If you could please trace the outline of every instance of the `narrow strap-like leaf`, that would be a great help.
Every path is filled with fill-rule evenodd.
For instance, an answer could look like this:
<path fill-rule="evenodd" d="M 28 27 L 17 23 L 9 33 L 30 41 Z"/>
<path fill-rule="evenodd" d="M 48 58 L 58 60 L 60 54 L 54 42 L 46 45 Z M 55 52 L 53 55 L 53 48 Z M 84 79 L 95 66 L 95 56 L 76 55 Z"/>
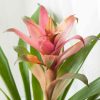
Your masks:
<path fill-rule="evenodd" d="M 65 89 L 64 93 L 62 93 L 62 95 L 58 97 L 58 99 L 56 100 L 64 100 L 64 98 L 65 98 L 67 93 L 71 86 L 73 82 L 72 80 L 70 83 Z"/>
<path fill-rule="evenodd" d="M 65 73 L 69 72 L 73 72 L 74 73 L 79 71 L 83 64 L 86 58 L 89 54 L 92 49 L 96 43 L 98 39 L 99 39 L 100 38 L 100 34 L 99 33 L 97 37 L 95 36 L 92 36 L 88 37 L 87 45 L 74 55 L 73 55 L 66 60 L 62 66 L 64 67 L 60 67 L 62 68 L 58 70 L 58 76 L 60 76 L 64 74 Z M 70 89 L 66 87 L 66 88 L 59 100 L 64 100 L 65 97 L 69 90 Z M 97 38 L 98 38 L 97 40 L 96 37 Z"/>
<path fill-rule="evenodd" d="M 80 80 L 87 85 L 88 85 L 88 81 L 85 75 L 81 74 L 69 73 L 68 73 L 66 74 L 61 77 L 56 79 L 57 81 L 58 79 L 58 81 L 53 91 L 52 98 L 52 100 L 57 100 L 58 97 L 62 94 L 66 87 L 67 86 L 68 86 L 72 78 L 73 80 L 75 78 Z"/>
<path fill-rule="evenodd" d="M 9 66 L 7 59 L 2 49 L 1 48 L 0 46 L 0 74 L 2 78 L 5 83 L 6 87 L 7 87 L 10 94 L 12 98 L 12 99 L 16 100 L 17 97 L 17 100 L 21 100 L 20 96 L 18 91 L 14 80 Z"/>
<path fill-rule="evenodd" d="M 58 76 L 60 76 L 64 74 L 65 73 L 70 72 L 74 72 L 74 73 L 78 71 L 81 67 L 85 60 L 88 55 L 93 47 L 97 41 L 97 37 L 95 36 L 89 36 L 88 38 L 87 36 L 86 42 L 87 42 L 84 48 L 83 47 L 80 51 L 66 59 L 67 60 L 63 63 L 58 71 Z M 100 33 L 98 36 L 100 37 Z"/>
<path fill-rule="evenodd" d="M 3 93 L 7 100 L 11 100 L 9 96 L 0 88 L 0 91 Z"/>
<path fill-rule="evenodd" d="M 99 93 L 97 94 L 96 94 L 92 96 L 91 96 L 86 100 L 99 100 L 97 99 L 100 95 L 100 93 Z"/>
<path fill-rule="evenodd" d="M 20 72 L 22 77 L 24 88 L 24 89 L 26 100 L 31 100 L 31 93 L 30 86 L 29 75 L 29 71 L 27 63 L 23 62 L 20 62 L 19 65 Z"/>
<path fill-rule="evenodd" d="M 59 80 L 68 79 L 72 79 L 76 78 L 80 80 L 85 84 L 88 85 L 88 80 L 86 76 L 82 74 L 70 73 L 68 73 L 62 76 L 63 77 L 58 78 Z"/>
<path fill-rule="evenodd" d="M 43 92 L 39 82 L 35 77 L 36 76 L 32 75 L 32 86 L 33 94 L 34 98 L 33 96 L 34 100 L 44 100 L 43 97 Z"/>
<path fill-rule="evenodd" d="M 99 78 L 89 84 L 89 87 L 85 87 L 80 90 L 72 96 L 69 100 L 80 100 L 78 99 L 83 100 L 84 100 L 90 97 L 91 96 L 95 95 L 96 94 L 100 93 L 100 76 Z"/>
<path fill-rule="evenodd" d="M 29 71 L 28 67 L 29 67 L 27 63 L 23 62 L 20 62 L 19 65 L 19 69 L 21 74 L 24 87 L 26 100 L 31 100 L 31 95 L 30 84 L 29 75 Z M 15 49 L 19 52 L 18 53 L 19 56 L 23 54 L 24 52 L 25 53 L 29 52 L 24 48 L 26 48 L 26 44 L 23 40 L 19 39 L 19 41 L 18 45 L 20 45 Z M 23 50 L 19 50 L 22 48 L 17 48 L 23 46 L 23 49 L 22 47 Z M 22 52 L 23 52 L 23 53 L 22 53 Z"/>

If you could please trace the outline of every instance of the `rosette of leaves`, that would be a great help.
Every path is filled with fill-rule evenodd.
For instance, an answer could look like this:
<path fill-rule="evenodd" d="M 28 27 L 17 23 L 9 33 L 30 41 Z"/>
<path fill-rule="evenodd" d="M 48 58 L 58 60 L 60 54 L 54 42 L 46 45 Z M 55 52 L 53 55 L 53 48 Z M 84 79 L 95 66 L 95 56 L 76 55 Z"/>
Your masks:
<path fill-rule="evenodd" d="M 12 32 L 14 32 L 20 37 L 18 45 L 14 48 L 17 53 L 18 53 L 19 69 L 23 83 L 24 87 L 25 97 L 26 100 L 33 100 L 31 99 L 38 100 L 64 100 L 74 80 L 74 79 L 78 79 L 83 82 L 86 86 L 80 90 L 71 97 L 69 97 L 69 100 L 84 100 L 86 99 L 91 100 L 95 100 L 100 94 L 100 77 L 99 77 L 95 80 L 89 84 L 88 85 L 88 80 L 86 76 L 82 74 L 78 73 L 88 55 L 96 43 L 100 38 L 100 33 L 96 36 L 89 36 L 85 38 L 81 37 L 80 35 L 76 35 L 68 39 L 68 35 L 72 29 L 73 26 L 77 18 L 72 15 L 67 18 L 63 21 L 60 24 L 53 19 L 42 5 L 39 5 L 38 9 L 34 13 L 31 18 L 27 17 L 24 17 L 23 20 L 27 27 L 29 31 L 30 36 L 27 36 L 17 29 L 13 28 L 8 29 L 7 31 Z M 2 87 L 0 87 L 1 92 L 3 93 L 8 100 L 21 100 L 21 97 L 19 93 L 18 88 L 15 83 L 13 75 L 10 69 L 8 61 L 1 47 L 0 48 L 0 74 L 4 81 L 6 86 L 7 87 L 10 94 L 11 95 L 7 95 L 2 89 Z M 79 40 L 65 50 L 64 45 L 73 40 Z M 28 43 L 30 47 L 30 51 L 27 46 L 27 42 Z M 31 78 L 29 74 L 29 73 L 31 73 Z"/>

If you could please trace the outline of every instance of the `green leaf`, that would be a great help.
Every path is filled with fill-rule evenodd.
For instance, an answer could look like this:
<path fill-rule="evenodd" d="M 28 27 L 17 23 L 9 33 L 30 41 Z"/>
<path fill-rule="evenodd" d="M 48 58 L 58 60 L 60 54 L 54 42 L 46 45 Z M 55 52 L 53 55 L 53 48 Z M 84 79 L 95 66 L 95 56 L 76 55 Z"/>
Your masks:
<path fill-rule="evenodd" d="M 0 91 L 3 93 L 7 100 L 11 100 L 5 92 L 0 88 Z"/>
<path fill-rule="evenodd" d="M 32 54 L 38 57 L 38 59 L 42 62 L 43 62 L 42 59 L 41 55 L 40 54 L 35 48 L 31 47 L 30 46 L 30 50 L 31 54 Z"/>
<path fill-rule="evenodd" d="M 2 49 L 1 48 L 0 46 L 0 75 L 1 75 L 3 80 L 5 83 L 6 87 L 7 87 L 10 94 L 12 98 L 12 99 L 16 100 L 17 97 L 17 100 L 21 100 L 20 96 L 18 91 L 14 80 L 9 66 L 7 59 Z"/>
<path fill-rule="evenodd" d="M 52 100 L 57 100 L 58 97 L 62 94 L 66 87 L 67 86 L 68 86 L 72 78 L 73 80 L 75 78 L 81 80 L 84 84 L 88 85 L 88 81 L 85 75 L 81 74 L 69 73 L 68 73 L 66 74 L 61 77 L 56 79 L 57 80 L 59 80 L 56 85 L 53 91 L 52 98 Z M 59 92 L 59 90 L 60 90 L 60 91 Z"/>
<path fill-rule="evenodd" d="M 26 61 L 25 56 L 25 55 L 30 54 L 25 46 L 22 46 L 25 44 L 21 45 L 23 44 L 19 45 L 15 47 L 14 46 L 14 50 L 18 53 L 18 58 L 15 63 L 16 64 L 19 60 L 19 62 Z M 22 41 L 21 39 L 20 41 Z M 24 41 L 23 42 L 24 44 Z"/>
<path fill-rule="evenodd" d="M 83 82 L 84 84 L 88 85 L 88 80 L 86 76 L 82 74 L 70 73 L 66 73 L 68 74 L 64 74 L 62 77 L 58 78 L 63 80 L 68 79 L 72 79 L 76 78 Z"/>
<path fill-rule="evenodd" d="M 43 97 L 43 92 L 39 82 L 35 77 L 36 76 L 32 75 L 32 86 L 34 98 L 34 100 L 44 100 Z"/>
<path fill-rule="evenodd" d="M 85 87 L 80 90 L 72 96 L 69 100 L 80 100 L 78 99 L 83 100 L 84 100 L 96 94 L 100 93 L 100 77 L 94 81 L 93 82 L 89 84 L 89 87 Z"/>
<path fill-rule="evenodd" d="M 29 67 L 27 63 L 25 62 L 20 62 L 19 65 L 20 72 L 21 74 L 24 87 L 26 100 L 31 100 L 31 95 L 30 84 L 29 75 L 29 71 L 28 67 Z M 28 53 L 27 49 L 26 44 L 23 40 L 19 39 L 18 48 L 17 46 L 16 51 L 18 51 L 18 54 L 19 56 L 23 54 L 24 53 L 28 54 L 26 53 Z"/>
<path fill-rule="evenodd" d="M 32 86 L 33 94 L 34 98 L 33 96 L 34 100 L 44 100 L 43 96 L 43 92 L 39 82 L 33 74 L 32 76 Z M 38 54 L 40 53 L 36 52 L 38 51 L 34 52 L 35 49 L 31 47 L 30 46 L 30 50 L 31 54 L 36 55 L 38 58 Z"/>
<path fill-rule="evenodd" d="M 98 100 L 96 99 L 100 96 L 100 92 L 99 94 L 95 94 L 95 95 L 89 97 L 87 100 Z"/>
<path fill-rule="evenodd" d="M 20 62 L 19 65 L 20 72 L 22 77 L 24 88 L 25 92 L 24 90 L 25 94 L 26 100 L 31 100 L 31 95 L 30 84 L 29 75 L 29 71 L 27 63 L 23 62 Z"/>
<path fill-rule="evenodd" d="M 65 93 L 61 93 L 63 94 L 57 98 L 59 99 L 56 100 L 64 100 L 64 99 L 66 96 L 67 91 L 69 90 L 73 82 L 72 80 L 66 88 L 64 92 Z"/>
<path fill-rule="evenodd" d="M 26 54 L 30 54 L 29 53 L 26 48 L 25 46 L 21 45 L 17 46 L 13 49 L 19 54 L 17 55 L 22 56 Z"/>
<path fill-rule="evenodd" d="M 100 33 L 97 37 L 93 36 L 88 37 L 88 41 L 87 45 L 74 55 L 73 55 L 66 60 L 62 65 L 58 71 L 58 77 L 62 76 L 64 74 L 69 72 L 76 73 L 79 71 L 83 64 L 85 60 L 94 46 L 96 44 L 97 40 L 96 38 L 100 38 Z M 68 92 L 69 88 L 66 87 L 65 91 L 64 92 L 60 98 L 62 98 L 58 100 L 64 100 L 65 97 Z"/>
<path fill-rule="evenodd" d="M 74 73 L 78 71 L 81 67 L 88 55 L 93 47 L 97 41 L 96 36 L 90 36 L 87 38 L 88 42 L 85 46 L 84 48 L 83 48 L 78 52 L 70 57 L 63 63 L 58 71 L 58 75 L 57 73 L 58 77 L 63 75 L 64 74 L 68 72 L 74 72 Z M 100 37 L 100 33 L 98 36 Z"/>
<path fill-rule="evenodd" d="M 39 22 L 39 17 L 40 5 L 39 6 L 37 9 L 31 17 L 38 25 Z"/>

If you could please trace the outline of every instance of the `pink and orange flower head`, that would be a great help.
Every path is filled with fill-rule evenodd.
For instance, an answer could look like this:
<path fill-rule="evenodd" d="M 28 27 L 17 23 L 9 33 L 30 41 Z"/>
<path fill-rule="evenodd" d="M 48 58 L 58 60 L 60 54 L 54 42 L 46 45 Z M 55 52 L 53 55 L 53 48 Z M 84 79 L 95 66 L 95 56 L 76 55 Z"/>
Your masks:
<path fill-rule="evenodd" d="M 37 21 L 32 19 L 34 18 L 25 17 L 24 16 L 23 21 L 27 27 L 27 28 L 29 32 L 29 36 L 28 36 L 19 30 L 15 28 L 11 28 L 6 31 L 10 32 L 14 32 L 23 40 L 30 45 L 32 49 L 35 48 L 36 50 L 35 54 L 33 56 L 32 52 L 28 52 L 27 50 L 28 49 L 23 46 L 18 45 L 15 49 L 18 53 L 18 57 L 22 60 L 26 61 L 30 63 L 29 66 L 23 63 L 21 67 L 23 67 L 22 70 L 23 73 L 22 78 L 26 73 L 28 75 L 26 68 L 23 70 L 24 67 L 29 67 L 34 77 L 32 79 L 32 85 L 35 85 L 31 88 L 35 88 L 33 91 L 35 96 L 35 94 L 37 94 L 35 98 L 36 100 L 38 99 L 38 95 L 39 93 L 41 99 L 43 94 L 43 99 L 41 100 L 57 100 L 60 96 L 61 98 L 60 99 L 65 99 L 63 98 L 62 97 L 68 92 L 69 85 L 73 84 L 72 83 L 72 80 L 76 78 L 80 80 L 87 85 L 88 85 L 88 80 L 86 76 L 82 74 L 79 74 L 77 73 L 88 54 L 98 39 L 97 37 L 93 36 L 88 37 L 84 39 L 79 35 L 76 35 L 70 38 L 68 38 L 68 35 L 72 29 L 72 28 L 74 24 L 77 19 L 74 15 L 72 15 L 67 18 L 59 24 L 57 24 L 51 16 L 50 17 L 46 9 L 41 5 L 40 4 L 39 10 L 39 14 L 38 12 L 39 18 L 37 18 L 38 22 L 39 23 L 34 22 Z M 64 45 L 74 39 L 80 40 L 77 42 L 75 42 L 75 44 L 71 46 L 67 49 L 65 51 L 64 46 Z M 84 47 L 80 53 L 79 51 L 78 55 L 76 54 L 80 49 Z M 42 58 L 40 61 L 37 54 L 41 54 L 38 56 Z M 94 37 L 97 40 L 95 41 L 93 41 Z M 90 40 L 92 41 L 91 44 L 89 44 Z M 77 99 L 77 92 L 75 95 Z M 85 43 L 86 47 L 86 49 L 84 46 Z M 71 55 L 73 55 L 75 54 L 77 55 L 73 56 Z M 71 56 L 68 60 L 67 58 Z M 24 73 L 23 71 L 25 71 L 26 71 L 25 74 Z M 7 68 L 10 66 L 6 66 Z M 66 70 L 66 66 L 68 67 Z M 75 61 L 80 60 L 77 62 Z M 85 57 L 84 55 L 85 53 Z M 42 92 L 41 90 L 42 88 Z M 66 91 L 67 88 L 67 92 Z M 41 95 L 40 93 L 41 91 Z"/>
<path fill-rule="evenodd" d="M 66 55 L 66 51 L 61 54 L 60 56 L 60 52 L 63 47 L 64 47 L 65 43 L 66 43 L 73 39 L 78 39 L 82 42 L 79 44 L 78 44 L 80 48 L 79 49 L 80 50 L 83 47 L 84 41 L 82 37 L 78 35 L 76 35 L 73 37 L 69 39 L 66 39 L 68 34 L 71 30 L 75 22 L 75 21 L 77 18 L 72 15 L 67 18 L 62 22 L 58 25 L 56 25 L 54 24 L 54 20 L 50 17 L 46 9 L 41 5 L 40 7 L 39 20 L 39 24 L 36 24 L 35 21 L 30 18 L 26 17 L 23 18 L 23 20 L 27 27 L 29 32 L 30 36 L 25 35 L 25 34 L 18 30 L 14 28 L 11 28 L 6 31 L 14 32 L 23 40 L 29 44 L 34 48 L 39 51 L 42 55 L 48 55 L 50 57 L 49 55 L 53 56 L 51 57 L 55 56 L 62 58 L 63 58 L 62 60 L 67 57 L 68 56 L 69 56 L 77 52 L 78 50 L 78 49 L 73 49 L 75 50 L 70 49 L 73 50 L 67 54 Z M 64 56 L 65 55 L 67 56 Z"/>
<path fill-rule="evenodd" d="M 77 35 L 74 36 L 68 39 L 67 37 L 70 32 L 71 31 L 76 19 L 78 19 L 72 15 L 67 18 L 62 22 L 59 25 L 55 24 L 54 20 L 51 18 L 46 10 L 43 6 L 40 6 L 39 18 L 39 22 L 37 25 L 33 19 L 26 17 L 23 18 L 23 20 L 26 25 L 28 29 L 29 33 L 30 36 L 28 36 L 23 33 L 17 29 L 15 28 L 11 28 L 6 31 L 13 32 L 15 32 L 19 37 L 30 45 L 38 51 L 39 51 L 42 57 L 43 62 L 39 60 L 37 56 L 31 54 L 27 54 L 24 56 L 24 60 L 29 61 L 27 62 L 33 63 L 31 69 L 31 70 L 33 74 L 38 80 L 43 90 L 46 95 L 47 98 L 51 98 L 50 97 L 55 86 L 58 81 L 56 78 L 58 76 L 56 76 L 57 74 L 56 73 L 59 67 L 65 59 L 66 59 L 80 50 L 84 45 L 84 40 L 81 36 Z M 80 40 L 80 41 L 62 52 L 62 48 L 63 48 L 65 44 L 74 39 L 76 39 Z M 40 65 L 44 65 L 43 66 L 44 70 L 45 68 L 44 66 L 46 66 L 47 71 L 43 71 Z M 51 100 L 55 100 L 57 99 L 53 99 Z M 34 66 L 35 64 L 35 68 Z"/>
<path fill-rule="evenodd" d="M 54 23 L 53 19 L 50 17 L 49 17 L 48 13 L 44 7 L 42 6 L 40 6 L 40 12 L 39 21 L 39 25 L 38 25 L 30 18 L 26 17 L 25 16 L 23 20 L 27 27 L 30 35 L 29 37 L 24 34 L 20 31 L 14 28 L 8 29 L 8 31 L 10 31 L 14 32 L 22 39 L 36 49 L 42 53 L 42 54 L 47 55 L 54 54 L 58 52 L 58 50 L 60 50 L 68 40 L 66 42 L 66 36 L 71 30 L 76 19 L 77 18 L 72 15 L 70 16 L 61 23 L 60 25 L 56 26 Z M 82 38 L 78 35 L 71 39 L 79 39 L 83 42 L 84 42 Z"/>

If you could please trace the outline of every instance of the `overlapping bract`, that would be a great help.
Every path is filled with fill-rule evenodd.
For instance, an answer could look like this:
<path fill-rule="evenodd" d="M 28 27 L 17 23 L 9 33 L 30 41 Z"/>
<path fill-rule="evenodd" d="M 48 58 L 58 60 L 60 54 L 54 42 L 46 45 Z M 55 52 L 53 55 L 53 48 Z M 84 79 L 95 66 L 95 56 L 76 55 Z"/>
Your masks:
<path fill-rule="evenodd" d="M 63 80 L 66 78 L 62 76 L 62 78 L 57 79 L 56 74 L 57 70 L 59 67 L 64 61 L 66 59 L 77 52 L 83 47 L 84 47 L 85 42 L 83 38 L 79 35 L 76 35 L 72 37 L 69 39 L 67 37 L 70 32 L 71 31 L 76 19 L 78 19 L 72 15 L 67 18 L 62 22 L 58 25 L 55 25 L 55 23 L 53 19 L 51 18 L 46 10 L 43 6 L 40 6 L 39 20 L 39 24 L 36 24 L 35 21 L 28 17 L 24 17 L 23 20 L 27 27 L 29 32 L 29 36 L 26 35 L 22 32 L 17 29 L 13 28 L 8 29 L 7 31 L 11 32 L 15 32 L 19 37 L 30 45 L 38 51 L 39 51 L 43 60 L 43 62 L 39 60 L 37 56 L 31 54 L 27 54 L 23 55 L 24 59 L 25 60 L 29 62 L 33 63 L 33 65 L 31 68 L 33 74 L 38 80 L 39 81 L 42 88 L 44 92 L 45 94 L 46 92 L 46 97 L 47 99 L 50 98 L 51 95 L 54 88 L 58 81 Z M 74 39 L 76 39 L 81 40 L 73 46 L 62 52 L 62 50 L 65 44 Z M 84 80 L 86 81 L 86 85 L 87 83 L 87 78 L 83 76 L 81 74 L 78 76 L 82 77 L 79 79 L 85 83 Z M 74 77 L 70 77 L 69 75 L 68 79 L 78 78 L 74 74 L 70 73 L 70 75 Z M 43 71 L 40 65 L 44 65 L 42 66 L 46 68 L 46 71 Z"/>
<path fill-rule="evenodd" d="M 71 40 L 76 39 L 80 40 L 83 44 L 80 43 L 81 47 L 79 45 L 80 49 L 79 47 L 80 50 L 84 43 L 84 42 L 83 38 L 81 36 L 77 35 L 69 39 L 67 39 L 67 36 L 68 34 L 71 30 L 75 22 L 76 18 L 76 17 L 73 16 L 75 15 L 72 15 L 65 19 L 62 23 L 57 26 L 54 23 L 53 19 L 49 16 L 47 11 L 46 10 L 43 6 L 40 6 L 40 12 L 39 21 L 39 25 L 36 24 L 31 18 L 25 17 L 24 16 L 23 20 L 27 27 L 29 32 L 30 36 L 28 36 L 23 33 L 17 29 L 13 28 L 8 29 L 7 31 L 14 32 L 22 39 L 29 44 L 34 48 L 38 50 L 42 55 L 49 55 L 54 56 L 54 55 L 58 56 L 59 55 L 62 48 L 64 47 L 65 43 L 69 42 Z M 78 50 L 74 50 L 72 54 L 76 52 Z M 67 52 L 62 53 L 64 54 Z"/>

